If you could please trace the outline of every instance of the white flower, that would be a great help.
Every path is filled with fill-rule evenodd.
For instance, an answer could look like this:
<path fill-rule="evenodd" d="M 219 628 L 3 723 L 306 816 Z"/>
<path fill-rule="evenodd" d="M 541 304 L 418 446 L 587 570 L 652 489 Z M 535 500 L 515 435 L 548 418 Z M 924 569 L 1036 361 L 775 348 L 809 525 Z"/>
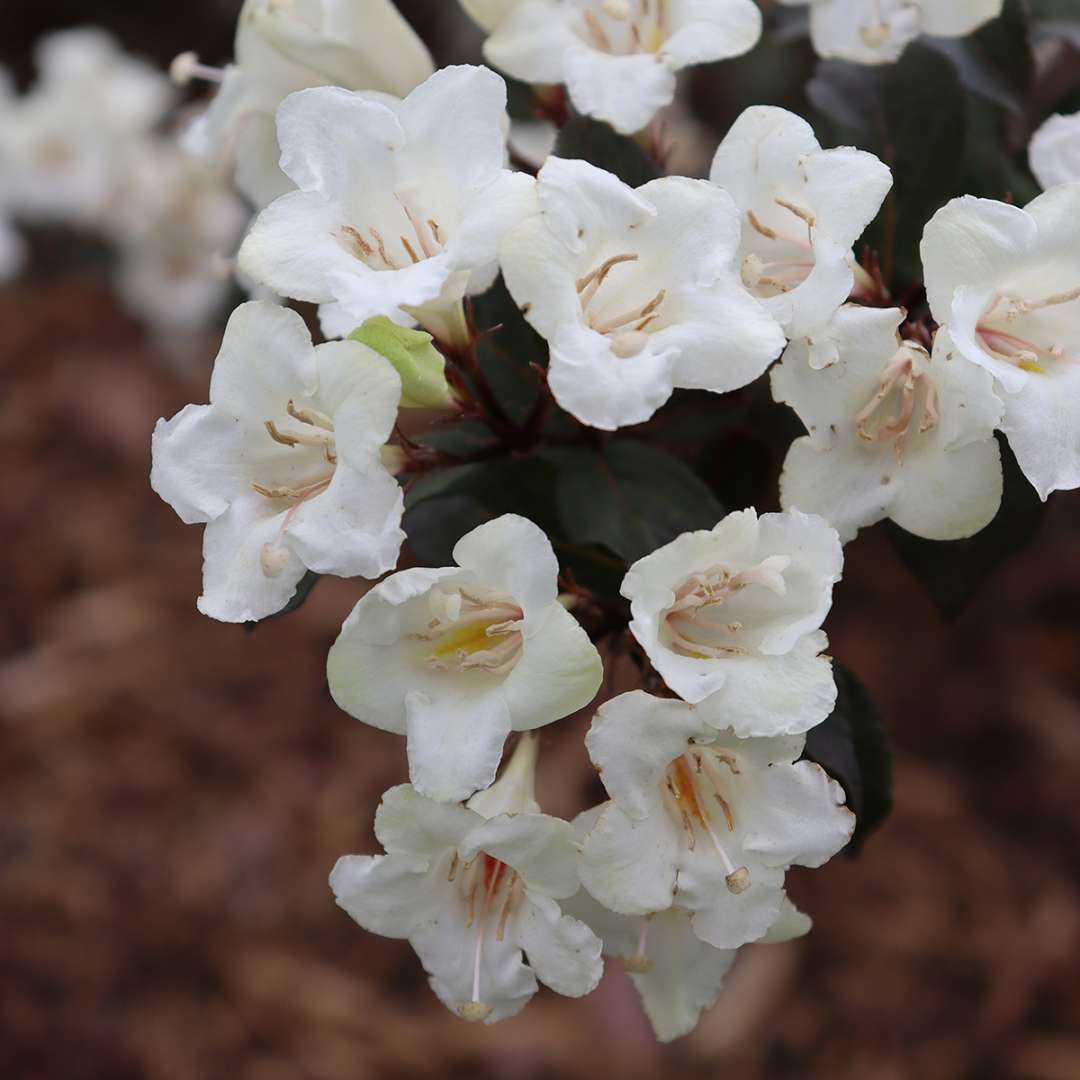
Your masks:
<path fill-rule="evenodd" d="M 607 430 L 647 420 L 669 397 L 676 386 L 722 392 L 744 386 L 760 375 L 783 348 L 784 337 L 766 311 L 740 285 L 735 258 L 739 242 L 739 216 L 729 196 L 706 182 L 680 177 L 661 178 L 633 191 L 614 176 L 585 162 L 550 158 L 539 174 L 536 211 L 505 239 L 501 262 L 509 291 L 550 347 L 550 386 L 558 403 L 584 423 Z"/>
<path fill-rule="evenodd" d="M 582 884 L 600 904 L 624 915 L 644 915 L 676 908 L 690 913 L 693 934 L 716 949 L 732 949 L 764 937 L 782 913 L 786 870 L 793 865 L 819 867 L 847 843 L 856 823 L 840 787 L 816 763 L 798 761 L 805 737 L 741 739 L 717 728 L 724 714 L 710 702 L 698 707 L 636 691 L 614 699 L 600 708 L 585 742 L 611 798 L 584 842 L 580 872 Z"/>
<path fill-rule="evenodd" d="M 750 509 L 728 515 L 712 530 L 687 533 L 632 565 L 622 584 L 622 594 L 631 601 L 631 630 L 668 686 L 688 702 L 697 703 L 712 697 L 715 710 L 738 736 L 766 736 L 804 733 L 827 717 L 835 704 L 836 692 L 829 659 L 820 655 L 828 640 L 819 629 L 831 605 L 832 587 L 841 577 L 843 556 L 837 532 L 822 519 L 795 511 L 759 516 Z"/>
<path fill-rule="evenodd" d="M 206 164 L 185 153 L 170 139 L 147 140 L 131 161 L 105 225 L 120 254 L 118 289 L 126 305 L 162 334 L 189 333 L 204 327 L 217 316 L 235 287 L 228 272 L 228 257 L 234 252 L 249 218 L 247 209 L 228 183 Z"/>
<path fill-rule="evenodd" d="M 752 0 L 528 0 L 518 3 L 470 3 L 481 23 L 497 22 L 483 49 L 487 60 L 513 77 L 535 84 L 565 84 L 572 102 L 579 112 L 609 122 L 617 131 L 629 135 L 645 127 L 658 110 L 671 103 L 675 92 L 677 71 L 690 66 L 746 54 L 761 37 L 762 15 Z"/>
<path fill-rule="evenodd" d="M 339 905 L 367 931 L 409 940 L 429 975 L 432 988 L 446 1006 L 466 1020 L 492 1023 L 519 1013 L 537 990 L 537 979 L 562 995 L 577 997 L 592 992 L 602 973 L 601 944 L 593 932 L 579 920 L 561 913 L 559 901 L 577 892 L 577 846 L 571 824 L 540 813 L 531 793 L 535 738 L 526 735 L 501 779 L 466 806 L 434 802 L 405 784 L 386 792 L 376 815 L 374 832 L 385 849 L 385 856 L 342 856 L 329 878 Z"/>
<path fill-rule="evenodd" d="M 716 153 L 709 178 L 732 196 L 740 212 L 742 229 L 741 270 L 744 284 L 764 303 L 791 339 L 805 337 L 822 328 L 850 294 L 855 282 L 851 247 L 876 215 L 893 182 L 889 168 L 871 154 L 847 146 L 823 151 L 807 121 L 778 107 L 758 106 L 745 110 L 732 126 Z"/>
<path fill-rule="evenodd" d="M 664 1043 L 688 1034 L 696 1025 L 702 1012 L 714 1005 L 739 951 L 735 949 L 718 949 L 700 940 L 693 932 L 691 913 L 677 907 L 647 915 L 633 916 L 621 915 L 608 910 L 583 889 L 563 904 L 563 910 L 584 922 L 602 939 L 604 955 L 622 957 L 658 1039 Z M 786 896 L 782 898 L 780 916 L 759 943 L 775 944 L 801 937 L 809 931 L 812 920 L 797 910 Z M 573 827 L 582 842 L 606 807 L 598 806 L 578 816 Z"/>
<path fill-rule="evenodd" d="M 172 103 L 172 90 L 165 76 L 124 53 L 110 36 L 101 30 L 82 29 L 59 32 L 44 39 L 37 48 L 38 76 L 32 87 L 20 98 L 6 102 L 0 132 L 0 160 L 4 162 L 6 196 L 13 211 L 25 220 L 94 226 L 108 209 L 135 153 Z"/>
<path fill-rule="evenodd" d="M 935 320 L 945 325 L 957 353 L 990 371 L 1004 391 L 1005 418 L 1002 427 L 1024 473 L 1044 500 L 1051 491 L 1080 487 L 1080 294 L 1080 182 L 1055 186 L 1024 208 L 967 196 L 946 204 L 926 226 L 921 249 L 929 304 Z"/>
<path fill-rule="evenodd" d="M 1000 15 L 1004 0 L 779 0 L 786 5 L 811 5 L 810 20 L 811 35 L 815 50 L 821 57 L 841 59 L 864 64 L 895 63 L 907 46 L 921 34 L 946 38 L 964 37 Z"/>
<path fill-rule="evenodd" d="M 388 362 L 356 342 L 332 342 L 313 349 L 307 328 L 297 312 L 254 301 L 240 306 L 231 316 L 212 374 L 209 405 L 189 405 L 169 421 L 159 421 L 154 433 L 151 484 L 186 523 L 205 523 L 203 592 L 198 605 L 203 613 L 226 622 L 257 620 L 278 611 L 288 602 L 306 569 L 329 575 L 377 577 L 394 565 L 404 536 L 399 527 L 404 503 L 399 485 L 380 463 L 380 451 L 395 423 L 401 381 Z"/>
<path fill-rule="evenodd" d="M 1032 171 L 1044 190 L 1062 183 L 1080 181 L 1080 112 L 1070 115 L 1054 115 L 1041 125 L 1032 138 L 1029 147 L 1029 161 Z"/>
<path fill-rule="evenodd" d="M 321 304 L 322 325 L 328 337 L 344 336 L 373 316 L 383 315 L 409 326 L 417 319 L 440 340 L 454 339 L 462 321 L 461 302 L 470 284 L 486 289 L 494 275 L 494 264 L 503 235 L 527 211 L 533 179 L 506 171 L 503 126 L 506 99 L 503 79 L 483 68 L 464 66 L 442 69 L 395 106 L 337 88 L 308 89 L 288 97 L 278 112 L 278 132 L 282 147 L 282 168 L 299 189 L 275 200 L 258 217 L 240 251 L 240 269 L 282 295 Z"/>
<path fill-rule="evenodd" d="M 835 350 L 839 360 L 819 371 L 809 366 L 806 343 L 793 343 L 771 374 L 774 399 L 794 407 L 810 434 L 794 441 L 788 452 L 780 484 L 782 505 L 821 515 L 834 526 L 845 544 L 859 529 L 887 517 L 914 534 L 932 540 L 951 540 L 970 536 L 988 524 L 996 514 L 1003 494 L 1000 454 L 992 433 L 1002 417 L 1002 404 L 994 393 L 992 376 L 954 354 L 946 332 L 938 333 L 932 357 L 919 345 L 898 339 L 897 328 L 904 318 L 902 311 L 844 306 L 822 336 Z"/>
<path fill-rule="evenodd" d="M 274 0 L 245 0 L 237 23 L 234 64 L 219 72 L 201 65 L 191 53 L 178 57 L 173 70 L 180 82 L 198 76 L 222 83 L 210 106 L 185 134 L 185 146 L 212 163 L 235 168 L 238 187 L 259 208 L 293 187 L 278 167 L 279 151 L 274 119 L 278 106 L 291 93 L 307 88 L 335 85 L 351 90 L 370 90 L 403 97 L 433 73 L 433 63 L 427 49 L 390 0 L 305 0 L 304 4 Z"/>
<path fill-rule="evenodd" d="M 480 27 L 489 32 L 493 31 L 515 10 L 528 0 L 461 0 L 461 5 L 468 14 Z"/>
<path fill-rule="evenodd" d="M 346 712 L 375 727 L 406 736 L 411 782 L 422 794 L 444 801 L 459 800 L 493 782 L 507 734 L 543 726 L 583 707 L 594 697 L 602 678 L 602 661 L 582 628 L 557 599 L 558 564 L 546 535 L 532 522 L 512 514 L 481 525 L 458 541 L 453 554 L 457 566 L 440 569 L 413 568 L 392 575 L 366 594 L 348 617 L 328 657 L 328 678 L 333 698 Z"/>

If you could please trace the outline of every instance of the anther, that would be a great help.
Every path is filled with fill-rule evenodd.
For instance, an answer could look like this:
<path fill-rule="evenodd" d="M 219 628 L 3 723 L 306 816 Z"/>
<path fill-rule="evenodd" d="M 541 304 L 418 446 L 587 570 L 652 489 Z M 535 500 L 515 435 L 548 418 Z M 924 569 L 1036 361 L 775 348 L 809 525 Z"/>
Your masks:
<path fill-rule="evenodd" d="M 201 64 L 197 54 L 193 51 L 186 51 L 176 56 L 171 63 L 169 69 L 170 78 L 176 85 L 185 86 L 195 79 L 216 83 L 221 83 L 224 79 L 224 70 Z"/>
<path fill-rule="evenodd" d="M 750 873 L 747 867 L 743 866 L 728 874 L 725 879 L 725 883 L 728 889 L 732 894 L 737 895 L 745 891 L 749 886 L 751 882 Z"/>
<path fill-rule="evenodd" d="M 462 1019 L 471 1022 L 481 1022 L 487 1019 L 493 1011 L 491 1007 L 480 1001 L 471 1001 L 459 1007 L 458 1012 Z"/>

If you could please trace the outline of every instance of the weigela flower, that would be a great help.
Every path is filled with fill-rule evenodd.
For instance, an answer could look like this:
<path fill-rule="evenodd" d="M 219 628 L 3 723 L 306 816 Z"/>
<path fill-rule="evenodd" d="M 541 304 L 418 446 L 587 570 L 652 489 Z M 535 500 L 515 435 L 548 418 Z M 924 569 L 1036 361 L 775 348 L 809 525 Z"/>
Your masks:
<path fill-rule="evenodd" d="M 658 179 L 634 191 L 611 174 L 584 162 L 550 158 L 538 175 L 536 211 L 505 239 L 501 263 L 508 288 L 530 322 L 550 345 L 549 384 L 558 403 L 584 423 L 607 430 L 647 420 L 670 396 L 675 386 L 722 392 L 744 386 L 760 375 L 783 348 L 784 338 L 771 317 L 743 288 L 738 277 L 739 215 L 729 196 L 706 182 L 680 177 Z"/>
<path fill-rule="evenodd" d="M 221 84 L 208 110 L 185 132 L 185 147 L 205 159 L 235 169 L 237 186 L 259 208 L 293 187 L 277 165 L 280 154 L 274 120 L 277 108 L 289 94 L 306 88 L 332 86 L 404 96 L 433 73 L 433 63 L 427 49 L 390 0 L 306 0 L 301 4 L 271 0 L 245 0 L 237 25 L 234 63 L 221 71 L 202 66 L 191 53 L 178 57 L 173 69 L 179 81 L 199 76 Z"/>
<path fill-rule="evenodd" d="M 1000 455 L 993 433 L 1003 414 L 990 374 L 956 355 L 945 332 L 938 333 L 932 357 L 919 344 L 900 340 L 896 330 L 905 317 L 900 310 L 842 307 L 822 337 L 837 353 L 838 361 L 818 371 L 809 366 L 806 343 L 793 343 L 771 374 L 773 398 L 794 408 L 809 432 L 789 448 L 780 484 L 782 506 L 821 515 L 837 530 L 843 543 L 853 539 L 859 529 L 887 517 L 914 534 L 932 540 L 951 540 L 970 536 L 988 524 L 996 514 L 1003 494 Z"/>
<path fill-rule="evenodd" d="M 580 869 L 582 884 L 599 903 L 623 915 L 645 915 L 677 908 L 690 914 L 693 935 L 717 949 L 733 949 L 763 937 L 782 914 L 786 870 L 793 865 L 819 867 L 849 841 L 855 822 L 840 786 L 813 762 L 798 761 L 806 741 L 802 736 L 742 739 L 719 727 L 724 713 L 710 702 L 697 706 L 636 691 L 614 699 L 600 708 L 585 741 L 611 799 L 585 838 Z"/>
<path fill-rule="evenodd" d="M 865 64 L 895 63 L 907 46 L 921 34 L 946 38 L 964 37 L 1000 15 L 1004 0 L 779 0 L 784 4 L 797 6 L 810 5 L 810 29 L 815 51 L 822 57 L 839 59 Z"/>
<path fill-rule="evenodd" d="M 199 159 L 192 158 L 169 139 L 147 140 L 141 153 L 134 156 L 104 224 L 120 255 L 117 287 L 126 305 L 162 334 L 197 331 L 217 316 L 235 287 L 228 272 L 228 256 L 235 251 L 249 218 L 247 208 L 225 179 Z"/>
<path fill-rule="evenodd" d="M 445 1005 L 464 1019 L 492 1023 L 517 1014 L 537 991 L 537 979 L 560 994 L 576 997 L 592 992 L 602 974 L 601 943 L 585 924 L 561 912 L 559 901 L 577 892 L 577 846 L 571 824 L 540 813 L 531 790 L 536 739 L 526 734 L 500 781 L 464 806 L 434 802 L 404 784 L 385 794 L 375 818 L 375 833 L 387 854 L 379 856 L 346 856 L 339 859 L 329 879 L 339 905 L 367 931 L 409 941 L 429 974 L 431 987 Z"/>
<path fill-rule="evenodd" d="M 382 465 L 379 456 L 396 420 L 401 381 L 388 362 L 357 342 L 332 342 L 313 348 L 307 328 L 297 312 L 254 301 L 240 306 L 230 318 L 212 374 L 209 405 L 190 405 L 154 429 L 151 485 L 187 523 L 205 523 L 203 589 L 198 605 L 202 613 L 226 622 L 258 620 L 283 608 L 306 571 L 347 576 L 376 577 L 394 566 L 404 535 L 400 528 L 404 500 L 399 485 Z"/>
<path fill-rule="evenodd" d="M 776 318 L 790 339 L 805 337 L 824 327 L 852 291 L 856 273 L 850 248 L 876 215 L 893 182 L 889 168 L 871 154 L 847 146 L 823 151 L 807 121 L 778 107 L 760 106 L 747 109 L 734 123 L 716 153 L 709 178 L 733 197 L 741 216 L 742 242 L 740 254 L 742 281 Z"/>
<path fill-rule="evenodd" d="M 459 540 L 452 553 L 457 566 L 439 569 L 413 568 L 392 575 L 364 596 L 347 619 L 328 657 L 328 678 L 333 698 L 346 712 L 375 727 L 406 736 L 411 783 L 423 794 L 442 801 L 457 801 L 493 782 L 507 734 L 540 727 L 584 707 L 594 696 L 602 680 L 602 662 L 587 634 L 557 599 L 558 564 L 547 536 L 534 523 L 512 514 L 483 524 Z"/>
<path fill-rule="evenodd" d="M 956 353 L 991 372 L 1004 392 L 1005 419 L 1001 425 L 1024 473 L 1044 500 L 1051 491 L 1080 487 L 1080 317 L 1080 181 L 1053 187 L 1024 208 L 967 196 L 952 201 L 936 213 L 925 229 L 921 249 L 929 304 L 935 320 L 946 326 Z"/>
<path fill-rule="evenodd" d="M 750 509 L 727 515 L 714 529 L 687 533 L 632 565 L 622 584 L 622 593 L 631 603 L 631 630 L 668 686 L 688 702 L 697 703 L 714 696 L 712 713 L 723 712 L 723 724 L 740 736 L 766 736 L 804 733 L 827 717 L 834 706 L 836 692 L 829 659 L 820 655 L 828 643 L 820 628 L 831 604 L 832 587 L 841 577 L 843 555 L 837 532 L 821 518 L 796 511 L 759 516 Z"/>
<path fill-rule="evenodd" d="M 3 183 L 11 209 L 21 218 L 33 221 L 95 226 L 108 209 L 134 155 L 141 153 L 141 143 L 172 103 L 172 89 L 167 79 L 148 65 L 125 54 L 110 35 L 94 28 L 58 32 L 43 39 L 36 51 L 38 77 L 25 95 L 6 103 L 0 131 L 0 157 L 6 174 Z"/>
<path fill-rule="evenodd" d="M 1070 115 L 1054 115 L 1041 125 L 1032 138 L 1029 147 L 1029 162 L 1033 173 L 1042 187 L 1048 189 L 1059 184 L 1080 181 L 1080 112 Z"/>
<path fill-rule="evenodd" d="M 717 949 L 699 939 L 693 932 L 691 913 L 676 907 L 644 916 L 623 916 L 607 909 L 583 889 L 562 905 L 564 910 L 589 926 L 602 939 L 604 955 L 620 957 L 642 1000 L 642 1004 L 658 1039 L 664 1043 L 688 1034 L 696 1025 L 702 1012 L 714 1005 L 739 951 L 735 949 Z M 785 897 L 781 900 L 781 914 L 759 943 L 775 944 L 801 937 L 809 931 L 812 922 Z M 581 843 L 606 808 L 600 805 L 578 816 L 573 825 Z"/>
<path fill-rule="evenodd" d="M 535 84 L 565 84 L 572 102 L 580 112 L 610 123 L 617 131 L 629 135 L 646 126 L 658 110 L 671 103 L 675 93 L 677 71 L 690 66 L 735 57 L 748 52 L 761 37 L 761 12 L 751 0 L 526 0 L 516 3 L 473 1 L 465 5 L 494 31 L 483 46 L 487 61 L 516 78 Z"/>
<path fill-rule="evenodd" d="M 287 98 L 278 112 L 278 133 L 282 148 L 282 168 L 299 189 L 282 196 L 261 212 L 240 250 L 240 269 L 279 294 L 320 304 L 323 329 L 330 337 L 345 336 L 372 316 L 385 315 L 407 326 L 418 320 L 441 341 L 456 341 L 463 325 L 462 300 L 469 287 L 486 288 L 493 279 L 499 244 L 508 228 L 517 223 L 529 207 L 533 179 L 505 170 L 504 119 L 506 96 L 504 81 L 486 68 L 461 66 L 442 69 L 396 105 L 338 88 L 306 89 Z"/>

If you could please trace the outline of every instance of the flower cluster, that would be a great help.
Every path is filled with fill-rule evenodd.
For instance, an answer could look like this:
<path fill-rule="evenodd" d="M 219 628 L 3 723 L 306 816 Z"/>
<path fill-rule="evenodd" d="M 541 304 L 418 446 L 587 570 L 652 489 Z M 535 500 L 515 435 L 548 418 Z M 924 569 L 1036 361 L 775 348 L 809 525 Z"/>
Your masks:
<path fill-rule="evenodd" d="M 329 653 L 326 674 L 335 703 L 360 722 L 404 738 L 409 782 L 386 791 L 374 820 L 383 854 L 342 857 L 329 879 L 338 903 L 365 929 L 411 942 L 440 1000 L 466 1020 L 494 1022 L 519 1012 L 542 984 L 570 997 L 590 993 L 600 980 L 604 955 L 622 957 L 661 1040 L 686 1034 L 715 999 L 740 947 L 801 936 L 811 925 L 785 894 L 790 867 L 819 867 L 848 843 L 856 825 L 842 786 L 807 755 L 807 737 L 833 714 L 838 696 L 824 626 L 843 568 L 843 544 L 884 517 L 928 540 L 968 538 L 994 519 L 1003 495 L 1000 429 L 1038 492 L 1080 485 L 1080 426 L 1075 405 L 1080 352 L 1080 181 L 1056 185 L 1025 209 L 966 197 L 946 205 L 927 226 L 921 251 L 932 318 L 914 328 L 853 249 L 890 194 L 893 174 L 875 155 L 850 147 L 823 148 L 806 120 L 777 107 L 749 107 L 720 141 L 707 180 L 666 174 L 635 188 L 592 162 L 547 154 L 536 172 L 511 167 L 506 83 L 490 68 L 460 64 L 439 70 L 389 1 L 292 5 L 246 0 L 232 65 L 218 72 L 183 54 L 173 74 L 220 82 L 218 93 L 185 141 L 232 174 L 258 211 L 239 249 L 238 268 L 255 285 L 289 300 L 318 305 L 319 345 L 299 312 L 261 300 L 240 305 L 229 319 L 204 405 L 189 405 L 154 430 L 151 484 L 185 522 L 205 525 L 201 611 L 224 622 L 254 622 L 285 609 L 311 573 L 370 579 Z M 578 585 L 551 536 L 530 517 L 481 507 L 443 565 L 400 565 L 409 482 L 437 466 L 529 457 L 551 435 L 544 461 L 602 461 L 611 431 L 648 422 L 679 389 L 729 394 L 770 370 L 772 397 L 791 406 L 808 431 L 789 447 L 780 483 L 781 513 L 699 514 L 627 556 L 620 585 L 604 598 Z M 746 52 L 761 34 L 761 13 L 750 0 L 462 0 L 486 31 L 486 59 L 546 94 L 563 83 L 574 107 L 626 133 L 639 132 L 674 95 L 677 69 Z M 961 35 L 995 15 L 1001 2 L 812 0 L 811 26 L 818 51 L 870 63 L 893 59 L 915 34 Z M 635 661 L 645 688 L 604 696 L 585 741 L 609 799 L 567 822 L 543 813 L 536 798 L 537 730 L 591 706 L 621 651 Z M 521 332 L 547 344 L 529 416 L 517 425 L 492 391 L 484 363 L 473 303 L 502 276 Z M 435 410 L 445 428 L 478 419 L 495 440 L 470 459 L 416 443 L 407 410 Z M 1031 148 L 1055 178 L 1068 167 L 1067 137 L 1051 133 Z"/>
<path fill-rule="evenodd" d="M 123 53 L 113 39 L 98 29 L 61 31 L 44 39 L 37 50 L 37 79 L 25 94 L 16 97 L 0 78 L 0 277 L 12 276 L 21 268 L 22 241 L 9 222 L 31 225 L 65 225 L 107 240 L 117 250 L 116 287 L 126 305 L 161 334 L 196 330 L 217 317 L 232 287 L 220 257 L 233 253 L 248 219 L 246 208 L 222 177 L 185 153 L 159 129 L 175 103 L 173 89 L 164 74 Z"/>

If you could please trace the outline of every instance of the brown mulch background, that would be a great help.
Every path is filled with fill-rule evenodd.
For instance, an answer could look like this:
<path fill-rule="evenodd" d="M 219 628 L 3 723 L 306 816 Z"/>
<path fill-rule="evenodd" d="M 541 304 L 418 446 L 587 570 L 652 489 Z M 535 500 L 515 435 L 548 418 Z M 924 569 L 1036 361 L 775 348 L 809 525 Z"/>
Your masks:
<path fill-rule="evenodd" d="M 0 431 L 4 599 L 0 630 L 0 1077 L 32 1080 L 318 1080 L 418 1078 L 716 1077 L 833 1080 L 1077 1080 L 1080 1068 L 1080 494 L 1055 496 L 1039 541 L 998 573 L 958 622 L 945 624 L 876 530 L 855 542 L 829 625 L 833 653 L 860 674 L 883 708 L 896 742 L 897 810 L 860 856 L 792 875 L 793 893 L 817 924 L 805 942 L 744 950 L 725 995 L 689 1040 L 658 1048 L 620 965 L 612 963 L 597 994 L 576 1003 L 543 991 L 520 1017 L 489 1029 L 462 1024 L 437 1004 L 408 945 L 366 935 L 335 907 L 325 879 L 338 854 L 375 850 L 369 823 L 380 792 L 404 776 L 403 743 L 340 714 L 325 691 L 324 654 L 362 586 L 324 580 L 301 611 L 249 633 L 197 615 L 200 530 L 184 527 L 148 488 L 149 433 L 156 418 L 203 399 L 215 336 L 170 354 L 121 313 L 98 274 L 75 271 L 37 276 L 0 292 Z M 568 815 L 583 807 L 591 775 L 580 743 L 587 715 L 545 729 L 540 785 L 546 809 Z M 226 24 L 236 6 L 218 4 L 204 38 Z"/>

